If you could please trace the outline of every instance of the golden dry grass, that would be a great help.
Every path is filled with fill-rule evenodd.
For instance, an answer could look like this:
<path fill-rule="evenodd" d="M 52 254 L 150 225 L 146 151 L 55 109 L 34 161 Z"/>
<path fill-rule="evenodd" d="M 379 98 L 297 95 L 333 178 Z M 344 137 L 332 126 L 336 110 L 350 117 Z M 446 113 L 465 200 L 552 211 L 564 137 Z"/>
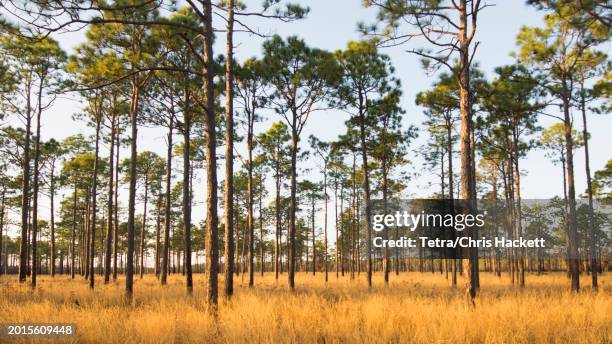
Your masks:
<path fill-rule="evenodd" d="M 481 274 L 481 291 L 475 308 L 469 306 L 462 288 L 452 289 L 442 275 L 426 273 L 406 273 L 397 277 L 393 274 L 391 284 L 385 288 L 379 275 L 375 275 L 375 286 L 369 291 L 363 278 L 351 282 L 347 277 L 336 280 L 335 273 L 330 275 L 330 282 L 325 286 L 322 273 L 314 277 L 303 273 L 297 273 L 297 289 L 291 293 L 286 286 L 286 275 L 276 283 L 272 274 L 267 274 L 263 279 L 256 275 L 256 287 L 251 289 L 238 277 L 235 295 L 230 302 L 220 302 L 216 319 L 210 315 L 203 300 L 205 291 L 204 276 L 195 275 L 195 290 L 192 298 L 185 295 L 183 276 L 171 276 L 168 287 L 162 288 L 152 275 L 136 281 L 134 304 L 129 306 L 124 303 L 123 281 L 109 285 L 99 284 L 93 292 L 81 277 L 73 281 L 63 276 L 52 279 L 46 276 L 40 278 L 39 286 L 34 292 L 27 286 L 19 285 L 14 277 L 1 277 L 0 323 L 14 322 L 77 323 L 77 336 L 61 342 L 98 343 L 341 343 L 612 343 L 612 290 L 609 276 L 602 276 L 600 292 L 594 293 L 587 288 L 577 294 L 568 292 L 568 280 L 563 274 L 528 276 L 527 285 L 523 290 L 510 285 L 506 278 L 499 279 L 486 273 Z M 14 342 L 31 343 L 32 339 L 19 339 Z"/>

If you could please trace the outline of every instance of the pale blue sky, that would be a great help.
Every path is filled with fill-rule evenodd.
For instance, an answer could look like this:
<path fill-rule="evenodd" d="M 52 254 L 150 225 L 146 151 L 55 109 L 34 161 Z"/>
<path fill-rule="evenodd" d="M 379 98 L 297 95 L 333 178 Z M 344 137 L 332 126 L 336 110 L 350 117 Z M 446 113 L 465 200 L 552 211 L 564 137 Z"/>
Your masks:
<path fill-rule="evenodd" d="M 297 35 L 303 38 L 309 46 L 330 50 L 343 49 L 349 40 L 356 40 L 361 37 L 356 30 L 357 22 L 371 23 L 375 17 L 375 10 L 362 8 L 360 0 L 314 0 L 301 2 L 312 9 L 307 19 L 289 24 L 273 22 L 254 24 L 264 32 L 278 33 L 282 36 Z M 522 25 L 535 26 L 542 24 L 542 13 L 525 5 L 525 0 L 490 0 L 487 2 L 495 5 L 484 10 L 479 17 L 479 28 L 476 38 L 480 43 L 476 59 L 487 76 L 491 77 L 493 68 L 514 61 L 509 55 L 515 48 L 515 37 Z M 390 55 L 396 70 L 396 76 L 401 80 L 404 94 L 402 104 L 406 112 L 404 122 L 420 127 L 423 120 L 422 109 L 414 105 L 414 98 L 417 93 L 428 88 L 436 77 L 426 75 L 421 67 L 418 58 L 405 52 L 408 47 L 416 47 L 422 43 L 416 41 L 409 46 L 384 49 L 381 51 Z M 561 167 L 552 165 L 542 151 L 533 151 L 520 163 L 527 174 L 523 177 L 522 190 L 523 198 L 546 198 L 562 194 Z M 77 100 L 62 99 L 43 116 L 45 140 L 51 137 L 58 139 L 80 132 L 87 133 L 92 132 L 80 122 L 72 122 L 71 115 L 79 110 L 80 106 Z M 593 171 L 600 169 L 611 156 L 612 140 L 610 134 L 612 127 L 609 117 L 590 115 L 589 119 L 592 136 L 591 147 L 591 167 Z M 345 131 L 346 114 L 336 111 L 328 111 L 314 114 L 304 130 L 304 139 L 312 133 L 324 140 L 332 140 Z M 421 161 L 414 150 L 425 142 L 425 132 L 421 131 L 420 136 L 410 148 L 410 159 L 415 162 L 409 169 L 423 174 L 408 185 L 407 194 L 411 196 L 426 196 L 437 191 L 438 187 L 427 188 L 427 184 L 433 177 L 426 171 L 421 170 Z M 165 148 L 164 133 L 161 129 L 142 129 L 139 133 L 139 151 L 152 150 L 163 156 Z M 236 38 L 236 55 L 239 61 L 260 54 L 262 38 L 239 34 Z M 576 155 L 576 183 L 579 193 L 586 188 L 583 153 L 580 149 Z M 83 40 L 83 33 L 71 33 L 54 36 L 69 53 L 72 48 Z M 263 115 L 269 118 L 256 129 L 261 131 L 280 118 L 274 115 Z M 197 222 L 204 217 L 204 208 L 197 204 L 192 214 Z M 225 43 L 221 33 L 215 47 L 215 54 L 223 53 Z M 196 183 L 198 189 L 203 191 L 201 172 Z M 205 198 L 202 192 L 197 192 L 195 201 L 200 202 Z M 260 1 L 246 1 L 247 5 L 259 6 Z M 552 122 L 548 119 L 542 119 L 542 126 L 549 126 Z M 307 177 L 319 178 L 315 169 Z M 216 27 L 222 26 L 221 20 L 217 20 Z M 302 166 L 313 166 L 310 161 Z M 581 124 L 576 129 L 581 130 Z M 303 139 L 302 144 L 308 143 Z"/>

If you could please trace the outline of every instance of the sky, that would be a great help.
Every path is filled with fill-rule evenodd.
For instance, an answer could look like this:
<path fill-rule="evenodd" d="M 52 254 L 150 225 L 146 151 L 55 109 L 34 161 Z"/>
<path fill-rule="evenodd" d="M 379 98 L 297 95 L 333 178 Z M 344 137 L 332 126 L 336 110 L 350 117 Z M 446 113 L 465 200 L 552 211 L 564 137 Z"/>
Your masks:
<path fill-rule="evenodd" d="M 256 21 L 252 23 L 264 33 L 276 33 L 284 37 L 296 35 L 304 39 L 309 46 L 333 51 L 345 48 L 348 41 L 362 38 L 356 29 L 358 22 L 373 23 L 377 12 L 373 9 L 363 8 L 360 0 L 313 0 L 300 2 L 310 7 L 310 12 L 306 19 L 290 23 Z M 495 67 L 514 62 L 509 53 L 516 49 L 515 38 L 521 26 L 541 26 L 543 14 L 526 5 L 524 0 L 490 0 L 486 2 L 493 5 L 483 10 L 479 17 L 478 31 L 475 39 L 480 42 L 475 60 L 490 79 Z M 403 93 L 402 106 L 406 112 L 403 121 L 406 126 L 414 125 L 423 130 L 423 109 L 415 105 L 414 100 L 417 93 L 428 89 L 437 77 L 425 74 L 418 57 L 405 52 L 424 43 L 416 41 L 404 46 L 382 49 L 381 52 L 389 55 L 396 70 L 396 77 L 401 80 Z M 541 149 L 529 153 L 521 162 L 521 168 L 524 172 L 521 191 L 524 198 L 549 198 L 562 193 L 562 167 L 553 165 Z M 58 100 L 45 114 L 43 120 L 43 139 L 54 138 L 58 140 L 77 133 L 91 134 L 92 130 L 78 122 L 72 121 L 72 115 L 80 111 L 82 105 L 74 95 L 67 95 Z M 612 156 L 612 124 L 608 116 L 589 114 L 591 161 L 591 171 L 600 170 Z M 425 197 L 439 190 L 439 186 L 428 186 L 434 179 L 432 172 L 422 169 L 422 160 L 415 151 L 426 142 L 426 132 L 419 129 L 419 137 L 410 145 L 408 158 L 414 163 L 406 169 L 418 175 L 409 183 L 405 195 L 411 197 Z M 337 136 L 344 133 L 347 114 L 339 111 L 319 111 L 312 115 L 304 130 L 303 138 L 313 134 L 323 140 L 335 140 Z M 253 56 L 261 56 L 261 44 L 265 39 L 238 32 L 235 38 L 235 52 L 237 60 L 242 61 Z M 161 129 L 146 129 L 139 130 L 138 151 L 151 150 L 165 157 L 165 131 Z M 206 215 L 201 203 L 204 199 L 203 171 L 199 171 L 194 184 L 196 193 L 193 215 L 195 224 Z M 582 194 L 586 186 L 583 150 L 577 150 L 575 158 L 575 168 L 577 191 Z M 54 36 L 68 53 L 84 40 L 84 32 L 58 34 Z M 272 122 L 281 119 L 275 114 L 262 114 L 267 119 L 256 126 L 256 132 L 267 129 Z M 300 167 L 312 168 L 307 178 L 321 179 L 322 175 L 314 162 L 303 162 Z M 224 53 L 225 41 L 220 33 L 214 47 L 215 55 Z M 261 0 L 245 1 L 247 7 L 258 8 Z M 540 124 L 545 128 L 555 121 L 542 117 Z M 243 144 L 238 144 L 239 153 L 244 155 L 245 149 Z M 302 149 L 308 149 L 307 140 L 302 139 Z M 317 218 L 317 227 L 321 227 L 322 218 Z M 49 205 L 43 201 L 41 213 Z M 582 123 L 577 112 L 575 123 Z M 219 160 L 219 170 L 223 169 L 223 161 Z M 218 19 L 215 28 L 224 24 Z M 581 124 L 574 127 L 578 130 L 583 130 Z M 332 202 L 329 206 L 331 212 L 334 208 Z M 102 154 L 108 154 L 105 146 Z M 125 157 L 127 149 L 120 153 Z M 124 190 L 123 199 L 128 194 Z"/>

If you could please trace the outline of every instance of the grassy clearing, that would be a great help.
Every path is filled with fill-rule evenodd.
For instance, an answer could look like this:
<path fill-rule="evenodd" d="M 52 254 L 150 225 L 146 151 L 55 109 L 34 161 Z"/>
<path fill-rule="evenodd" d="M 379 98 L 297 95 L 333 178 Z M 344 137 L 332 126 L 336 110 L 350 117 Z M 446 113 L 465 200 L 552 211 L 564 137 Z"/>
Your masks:
<path fill-rule="evenodd" d="M 234 296 L 231 301 L 221 301 L 216 318 L 210 315 L 204 301 L 205 291 L 204 276 L 196 275 L 193 297 L 185 295 L 183 276 L 171 276 L 167 287 L 162 288 L 154 277 L 148 275 L 142 280 L 136 280 L 134 304 L 125 304 L 123 279 L 109 285 L 99 284 L 93 292 L 82 278 L 71 281 L 69 277 L 40 277 L 39 286 L 34 292 L 27 286 L 19 285 L 13 276 L 1 278 L 0 322 L 41 322 L 48 323 L 69 322 L 77 324 L 77 336 L 63 342 L 96 343 L 242 343 L 249 342 L 272 343 L 468 343 L 612 343 L 612 290 L 609 276 L 602 276 L 600 290 L 597 294 L 586 288 L 578 294 L 570 294 L 567 279 L 564 274 L 529 276 L 524 290 L 511 286 L 506 278 L 499 279 L 486 273 L 481 274 L 482 289 L 475 308 L 469 306 L 463 288 L 452 289 L 442 275 L 427 273 L 407 273 L 392 277 L 391 285 L 384 287 L 381 275 L 375 275 L 375 286 L 369 291 L 365 283 L 365 277 L 352 281 L 347 277 L 336 279 L 335 274 L 330 274 L 330 282 L 325 286 L 322 273 L 315 276 L 298 272 L 296 282 L 298 287 L 291 293 L 286 286 L 286 275 L 276 283 L 273 273 L 256 279 L 256 288 L 250 288 L 239 276 Z M 19 339 L 14 342 L 32 343 L 31 339 Z"/>

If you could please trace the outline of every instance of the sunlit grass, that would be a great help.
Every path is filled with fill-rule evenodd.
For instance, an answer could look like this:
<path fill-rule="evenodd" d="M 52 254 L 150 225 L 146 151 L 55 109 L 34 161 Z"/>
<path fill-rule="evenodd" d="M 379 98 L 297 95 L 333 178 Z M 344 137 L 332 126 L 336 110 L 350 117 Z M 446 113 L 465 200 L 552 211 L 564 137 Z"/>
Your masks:
<path fill-rule="evenodd" d="M 236 278 L 235 296 L 229 302 L 221 298 L 216 319 L 209 313 L 205 301 L 205 276 L 196 274 L 193 296 L 186 296 L 183 275 L 173 275 L 164 289 L 152 275 L 140 280 L 136 277 L 134 303 L 126 305 L 122 278 L 116 284 L 104 285 L 99 277 L 95 291 L 90 290 L 86 281 L 80 276 L 73 281 L 67 276 L 39 277 L 39 287 L 34 291 L 26 285 L 19 285 L 13 276 L 1 277 L 0 322 L 77 323 L 77 336 L 68 341 L 92 343 L 239 343 L 252 342 L 275 343 L 396 343 L 403 342 L 428 343 L 612 343 L 612 290 L 609 277 L 604 275 L 600 280 L 600 292 L 594 293 L 587 286 L 579 293 L 569 293 L 569 282 L 564 274 L 527 276 L 527 286 L 523 289 L 511 285 L 505 276 L 500 279 L 487 273 L 481 273 L 481 291 L 475 307 L 471 307 L 466 298 L 462 279 L 459 288 L 453 290 L 443 275 L 427 273 L 405 273 L 397 277 L 393 274 L 390 286 L 384 286 L 381 275 L 375 275 L 373 289 L 367 289 L 364 274 L 352 282 L 348 276 L 336 279 L 335 272 L 330 274 L 330 282 L 325 286 L 323 275 L 297 274 L 295 292 L 288 291 L 285 274 L 276 282 L 273 274 L 257 275 L 255 288 L 249 288 L 242 276 Z M 21 339 L 22 343 L 31 343 L 30 339 Z"/>

